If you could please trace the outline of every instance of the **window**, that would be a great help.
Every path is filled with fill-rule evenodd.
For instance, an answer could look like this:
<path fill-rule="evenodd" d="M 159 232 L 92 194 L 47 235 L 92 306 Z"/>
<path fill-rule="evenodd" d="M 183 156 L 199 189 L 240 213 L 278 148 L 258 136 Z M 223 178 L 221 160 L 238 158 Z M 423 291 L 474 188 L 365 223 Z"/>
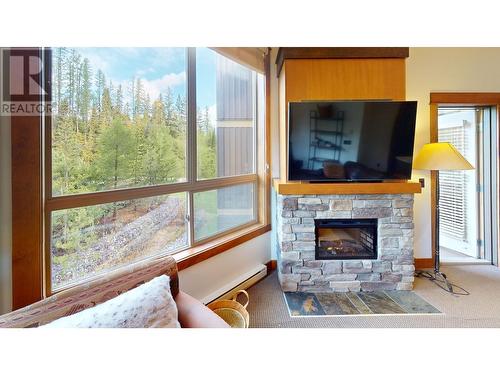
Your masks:
<path fill-rule="evenodd" d="M 255 219 L 254 194 L 254 184 L 251 183 L 194 193 L 194 235 L 196 240 L 202 239 L 238 226 Z"/>
<path fill-rule="evenodd" d="M 186 181 L 186 130 L 187 126 L 186 105 L 187 82 L 186 77 L 186 52 L 181 48 L 150 49 L 146 48 L 126 49 L 110 48 L 70 49 L 58 48 L 53 51 L 53 74 L 52 79 L 54 111 L 52 125 L 52 195 L 57 196 L 133 187 L 149 186 Z"/>
<path fill-rule="evenodd" d="M 147 256 L 184 247 L 187 245 L 186 202 L 186 193 L 173 194 L 76 208 L 53 211 L 51 219 L 51 263 L 52 275 L 51 284 L 55 289 L 114 267 L 129 263 Z"/>
<path fill-rule="evenodd" d="M 263 75 L 206 48 L 57 48 L 52 50 L 51 67 L 53 106 L 52 116 L 46 119 L 46 186 L 46 280 L 49 294 L 117 267 L 152 256 L 177 252 L 203 243 L 216 237 L 258 222 L 258 195 L 263 189 L 256 162 L 259 151 L 256 140 L 258 132 L 263 126 L 263 102 L 264 92 Z"/>
<path fill-rule="evenodd" d="M 254 157 L 255 153 L 255 132 L 256 98 L 255 94 L 257 73 L 209 49 L 197 49 L 196 67 L 197 73 L 197 105 L 198 159 L 198 174 L 201 179 L 248 174 L 255 173 Z"/>

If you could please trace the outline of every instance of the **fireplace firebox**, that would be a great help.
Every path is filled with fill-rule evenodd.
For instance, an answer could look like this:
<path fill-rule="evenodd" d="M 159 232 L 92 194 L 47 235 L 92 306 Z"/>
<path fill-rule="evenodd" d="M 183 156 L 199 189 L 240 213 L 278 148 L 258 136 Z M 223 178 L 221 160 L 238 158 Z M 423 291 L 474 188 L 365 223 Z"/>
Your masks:
<path fill-rule="evenodd" d="M 325 260 L 336 259 L 340 260 L 351 259 L 377 259 L 377 219 L 316 219 L 315 224 L 316 250 L 315 255 L 317 260 Z"/>

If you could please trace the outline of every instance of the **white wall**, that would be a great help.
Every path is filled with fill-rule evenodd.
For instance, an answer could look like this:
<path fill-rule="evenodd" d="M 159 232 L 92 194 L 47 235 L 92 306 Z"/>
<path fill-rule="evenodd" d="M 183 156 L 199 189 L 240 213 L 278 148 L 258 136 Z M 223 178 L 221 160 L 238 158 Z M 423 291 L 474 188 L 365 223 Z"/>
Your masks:
<path fill-rule="evenodd" d="M 11 191 L 10 164 L 10 118 L 5 116 L 0 116 L 0 314 L 10 311 L 12 296 L 11 291 L 12 287 L 11 270 Z M 2 63 L 0 60 L 0 77 L 2 77 Z M 2 99 L 0 96 L 0 107 L 2 103 Z M 3 51 L 0 47 L 0 56 Z"/>
<path fill-rule="evenodd" d="M 202 300 L 207 296 L 261 264 L 265 264 L 271 259 L 270 240 L 271 239 L 270 232 L 266 233 L 207 260 L 197 264 L 179 272 L 180 285 L 180 289 L 198 299 Z"/>
<path fill-rule="evenodd" d="M 410 48 L 410 54 L 406 66 L 406 94 L 407 100 L 418 100 L 415 153 L 419 151 L 423 144 L 429 142 L 429 106 L 430 92 L 444 91 L 453 92 L 500 92 L 500 48 L 439 48 Z M 428 172 L 415 171 L 413 175 L 414 179 L 426 177 L 426 186 L 421 194 L 415 196 L 414 212 L 415 216 L 415 258 L 431 258 L 430 187 L 430 176 Z"/>

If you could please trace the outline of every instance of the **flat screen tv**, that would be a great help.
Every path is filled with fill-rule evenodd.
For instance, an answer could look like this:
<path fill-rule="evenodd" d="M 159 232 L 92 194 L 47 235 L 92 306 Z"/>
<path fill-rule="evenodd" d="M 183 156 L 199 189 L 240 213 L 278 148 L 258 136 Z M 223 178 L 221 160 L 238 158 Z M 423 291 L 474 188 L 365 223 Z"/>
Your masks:
<path fill-rule="evenodd" d="M 417 101 L 341 101 L 317 102 L 305 101 L 289 103 L 288 152 L 288 179 L 316 182 L 333 181 L 367 181 L 406 180 L 411 178 Z"/>

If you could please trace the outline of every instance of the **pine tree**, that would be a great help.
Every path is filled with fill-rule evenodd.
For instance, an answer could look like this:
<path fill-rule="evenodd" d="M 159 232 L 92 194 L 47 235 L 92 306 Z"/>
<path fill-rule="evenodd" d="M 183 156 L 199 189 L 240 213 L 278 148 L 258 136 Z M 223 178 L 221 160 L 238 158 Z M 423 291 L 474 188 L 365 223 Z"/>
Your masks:
<path fill-rule="evenodd" d="M 89 59 L 85 58 L 82 63 L 81 70 L 82 70 L 81 77 L 81 91 L 80 100 L 78 104 L 79 115 L 82 121 L 85 125 L 88 122 L 91 109 L 92 90 L 91 73 L 89 63 Z"/>
<path fill-rule="evenodd" d="M 175 152 L 173 152 L 176 146 L 174 140 L 165 126 L 151 128 L 152 129 L 151 133 L 146 142 L 146 151 L 144 155 L 142 168 L 145 174 L 147 185 L 155 185 L 161 183 L 173 182 L 179 177 L 180 171 L 180 161 Z"/>
<path fill-rule="evenodd" d="M 55 57 L 54 70 L 55 85 L 53 84 L 55 96 L 54 101 L 56 105 L 56 111 L 58 111 L 61 103 L 62 97 L 63 75 L 63 67 L 64 61 L 63 63 L 65 52 L 65 48 L 56 48 L 55 52 L 53 56 Z"/>
<path fill-rule="evenodd" d="M 104 91 L 105 85 L 105 76 L 103 72 L 99 69 L 96 74 L 95 83 L 96 87 L 95 92 L 95 104 L 94 104 L 97 108 L 98 112 L 101 112 L 101 108 L 102 96 Z"/>
<path fill-rule="evenodd" d="M 155 127 L 166 127 L 166 125 L 167 121 L 165 112 L 164 103 L 162 99 L 162 96 L 160 95 L 159 99 L 153 102 L 152 115 L 151 122 L 154 128 Z"/>
<path fill-rule="evenodd" d="M 67 67 L 66 71 L 67 87 L 66 98 L 68 105 L 68 109 L 70 117 L 73 113 L 74 107 L 74 102 L 75 80 L 74 78 L 75 74 L 75 68 L 73 64 L 75 51 L 76 50 L 72 49 L 67 56 L 67 62 L 66 60 Z"/>
<path fill-rule="evenodd" d="M 149 94 L 146 94 L 145 97 L 143 104 L 143 115 L 149 119 L 152 113 L 152 107 L 150 98 Z"/>
<path fill-rule="evenodd" d="M 82 129 L 80 129 L 81 124 L 80 109 L 79 104 L 81 103 L 82 87 L 82 67 L 81 58 L 79 54 L 78 55 L 74 49 L 74 53 L 73 59 L 74 57 L 73 63 L 75 72 L 74 73 L 74 77 L 75 81 L 74 86 L 74 95 L 72 113 L 75 119 L 75 124 L 77 133 L 81 133 Z"/>
<path fill-rule="evenodd" d="M 127 106 L 131 112 L 131 116 L 133 121 L 135 121 L 137 115 L 136 111 L 135 94 L 136 96 L 135 89 L 135 77 L 133 77 L 130 82 L 129 91 L 129 95 L 131 102 L 129 106 L 127 102 Z"/>
<path fill-rule="evenodd" d="M 174 106 L 173 93 L 171 88 L 167 86 L 166 94 L 164 100 L 164 106 L 167 120 L 172 121 L 174 118 Z"/>
<path fill-rule="evenodd" d="M 207 106 L 205 106 L 205 108 L 203 120 L 203 127 L 205 132 L 208 133 L 212 127 L 210 119 L 209 111 L 209 107 Z"/>
<path fill-rule="evenodd" d="M 129 160 L 130 164 L 132 181 L 134 186 L 139 186 L 143 180 L 144 174 L 142 168 L 143 162 L 143 158 L 146 151 L 146 143 L 145 130 L 143 125 L 135 123 L 134 124 L 131 130 L 133 142 L 133 146 L 131 152 Z"/>
<path fill-rule="evenodd" d="M 97 153 L 97 162 L 100 180 L 104 183 L 104 188 L 117 188 L 120 182 L 126 181 L 130 175 L 130 171 L 128 158 L 133 146 L 133 139 L 129 128 L 116 118 L 109 127 L 103 130 L 99 137 Z"/>
<path fill-rule="evenodd" d="M 171 127 L 173 136 L 176 137 L 185 132 L 187 124 L 186 105 L 186 99 L 179 94 L 177 97 L 174 107 L 174 120 Z"/>
<path fill-rule="evenodd" d="M 97 145 L 100 132 L 100 120 L 96 107 L 92 106 L 91 111 L 87 125 L 86 139 L 82 149 L 82 156 L 83 162 L 86 168 L 85 178 L 90 190 L 94 191 L 100 188 L 95 184 L 99 177 L 95 160 L 97 157 Z"/>
<path fill-rule="evenodd" d="M 116 90 L 115 97 L 115 101 L 114 106 L 115 110 L 115 114 L 119 116 L 120 115 L 122 114 L 123 108 L 123 99 L 124 101 L 123 95 L 123 91 L 122 86 L 123 85 L 119 84 Z"/>
<path fill-rule="evenodd" d="M 142 81 L 139 77 L 136 81 L 135 85 L 134 100 L 134 120 L 138 117 L 143 116 L 144 114 L 144 107 L 145 97 L 143 85 Z"/>
<path fill-rule="evenodd" d="M 106 87 L 103 90 L 101 106 L 101 122 L 102 126 L 107 127 L 110 125 L 113 120 L 113 109 L 110 92 L 110 88 Z"/>
<path fill-rule="evenodd" d="M 204 121 L 202 111 L 201 113 L 200 107 L 197 107 L 196 110 L 196 121 L 198 132 L 204 133 L 203 125 Z"/>
<path fill-rule="evenodd" d="M 175 105 L 175 107 L 177 114 L 179 120 L 181 120 L 181 122 L 185 122 L 186 118 L 186 101 L 184 97 L 183 97 L 179 94 L 177 97 Z"/>
<path fill-rule="evenodd" d="M 211 124 L 208 105 L 206 106 L 203 112 L 198 108 L 197 110 L 198 142 L 197 141 L 198 149 L 198 156 L 199 160 L 198 164 L 199 168 L 199 173 L 201 178 L 212 178 L 216 177 L 216 153 L 215 130 Z"/>

